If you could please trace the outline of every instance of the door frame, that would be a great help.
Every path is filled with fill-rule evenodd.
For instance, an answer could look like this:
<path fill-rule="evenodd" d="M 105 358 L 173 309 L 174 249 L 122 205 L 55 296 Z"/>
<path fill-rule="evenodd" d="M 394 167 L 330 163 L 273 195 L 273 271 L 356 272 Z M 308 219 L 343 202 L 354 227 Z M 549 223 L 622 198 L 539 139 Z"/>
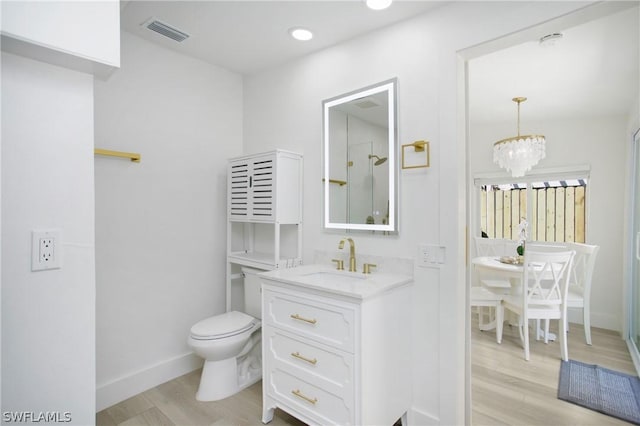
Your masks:
<path fill-rule="evenodd" d="M 628 204 L 626 207 L 628 218 L 627 223 L 626 242 L 625 244 L 627 248 L 624 263 L 625 277 L 625 291 L 627 303 L 623 306 L 624 312 L 623 316 L 625 319 L 623 326 L 623 335 L 625 339 L 632 359 L 637 372 L 640 376 L 640 349 L 636 344 L 634 340 L 634 326 L 632 325 L 635 319 L 634 310 L 634 298 L 638 296 L 634 290 L 634 277 L 640 274 L 640 266 L 636 258 L 636 250 L 638 250 L 635 231 L 640 233 L 640 224 L 635 224 L 635 206 L 640 203 L 637 199 L 640 198 L 640 189 L 637 185 L 640 179 L 637 177 L 640 172 L 640 128 L 635 131 L 631 137 L 629 161 L 628 168 L 629 171 L 627 180 L 628 184 Z M 636 307 L 640 309 L 640 305 Z"/>

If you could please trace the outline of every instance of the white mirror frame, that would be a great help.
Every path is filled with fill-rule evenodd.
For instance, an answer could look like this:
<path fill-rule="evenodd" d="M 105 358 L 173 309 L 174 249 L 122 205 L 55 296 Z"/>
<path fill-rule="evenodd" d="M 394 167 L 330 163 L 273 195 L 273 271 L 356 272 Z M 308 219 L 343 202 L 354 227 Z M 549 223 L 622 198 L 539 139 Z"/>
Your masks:
<path fill-rule="evenodd" d="M 324 194 L 323 223 L 325 229 L 371 231 L 381 231 L 394 234 L 398 232 L 398 173 L 396 161 L 398 148 L 397 103 L 397 79 L 395 78 L 377 84 L 323 101 L 323 180 Z M 346 103 L 357 99 L 376 94 L 386 92 L 388 96 L 388 150 L 387 154 L 389 165 L 389 186 L 388 190 L 389 198 L 389 220 L 387 224 L 338 223 L 330 221 L 330 205 L 329 200 L 331 179 L 329 175 L 330 142 L 329 137 L 329 111 L 331 107 Z"/>

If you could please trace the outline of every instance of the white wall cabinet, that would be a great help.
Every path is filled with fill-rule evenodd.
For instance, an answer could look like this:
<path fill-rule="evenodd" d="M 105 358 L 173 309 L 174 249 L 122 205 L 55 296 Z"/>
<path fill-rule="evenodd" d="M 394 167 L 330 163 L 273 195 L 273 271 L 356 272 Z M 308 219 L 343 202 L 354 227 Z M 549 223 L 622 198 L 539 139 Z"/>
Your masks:
<path fill-rule="evenodd" d="M 228 216 L 230 221 L 264 222 L 286 224 L 296 224 L 301 222 L 302 214 L 302 157 L 298 154 L 281 150 L 237 158 L 230 160 L 228 172 L 229 181 L 228 202 Z"/>
<path fill-rule="evenodd" d="M 330 425 L 393 425 L 400 417 L 406 425 L 406 414 L 411 404 L 410 308 L 411 304 L 410 282 L 365 298 L 355 295 L 351 297 L 299 286 L 269 278 L 263 278 L 263 326 L 262 330 L 263 358 L 263 423 L 271 422 L 275 408 L 279 408 L 309 424 Z"/>
<path fill-rule="evenodd" d="M 248 266 L 265 270 L 293 267 L 302 264 L 302 242 L 303 160 L 300 154 L 282 150 L 275 150 L 268 152 L 229 159 L 227 202 L 228 207 L 227 256 L 227 309 L 239 309 L 243 307 L 233 304 L 235 300 L 242 300 L 242 294 L 233 295 L 240 290 L 233 287 L 232 283 L 235 278 L 240 278 L 239 266 Z"/>

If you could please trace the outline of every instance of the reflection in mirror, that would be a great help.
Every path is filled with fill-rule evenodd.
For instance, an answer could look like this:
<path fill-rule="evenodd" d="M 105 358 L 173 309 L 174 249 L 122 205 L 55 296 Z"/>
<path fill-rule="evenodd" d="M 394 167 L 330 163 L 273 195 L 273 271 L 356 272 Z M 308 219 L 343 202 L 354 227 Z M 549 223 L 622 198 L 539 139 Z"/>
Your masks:
<path fill-rule="evenodd" d="M 324 228 L 329 229 L 340 229 L 397 232 L 397 186 L 395 154 L 397 150 L 396 101 L 396 78 L 385 82 L 327 100 L 323 102 L 323 118 L 324 122 L 323 141 L 324 165 L 323 170 L 324 192 Z"/>

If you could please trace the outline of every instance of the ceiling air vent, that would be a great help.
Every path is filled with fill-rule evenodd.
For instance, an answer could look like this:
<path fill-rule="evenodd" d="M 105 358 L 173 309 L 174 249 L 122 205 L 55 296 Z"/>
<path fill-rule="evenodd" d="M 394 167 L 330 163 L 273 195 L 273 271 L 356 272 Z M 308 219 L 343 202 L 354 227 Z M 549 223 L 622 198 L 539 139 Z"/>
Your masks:
<path fill-rule="evenodd" d="M 379 102 L 378 104 L 374 99 L 367 97 L 363 98 L 361 98 L 355 101 L 355 105 L 363 109 L 366 109 L 379 106 Z"/>
<path fill-rule="evenodd" d="M 174 40 L 178 42 L 182 42 L 189 37 L 189 34 L 181 31 L 169 25 L 157 20 L 153 18 L 142 24 L 147 28 L 164 36 Z"/>

